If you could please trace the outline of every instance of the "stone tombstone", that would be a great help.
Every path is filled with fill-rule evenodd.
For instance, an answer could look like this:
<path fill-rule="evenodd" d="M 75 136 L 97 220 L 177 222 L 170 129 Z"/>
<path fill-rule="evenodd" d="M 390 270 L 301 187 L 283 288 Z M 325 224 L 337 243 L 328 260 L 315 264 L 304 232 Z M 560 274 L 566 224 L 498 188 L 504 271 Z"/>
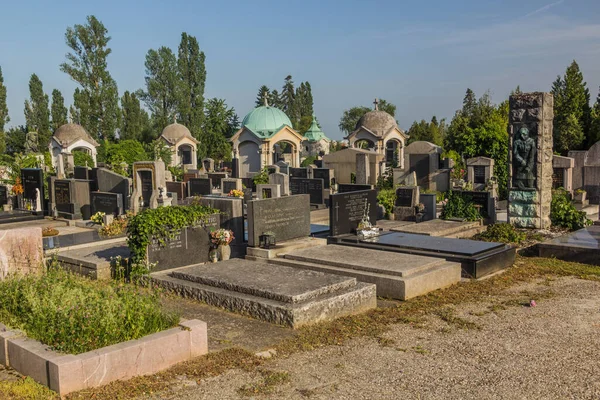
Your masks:
<path fill-rule="evenodd" d="M 334 179 L 334 170 L 332 169 L 316 168 L 312 169 L 313 179 L 323 179 L 324 187 L 324 189 L 330 189 L 332 179 Z"/>
<path fill-rule="evenodd" d="M 279 161 L 274 165 L 277 165 L 279 168 L 279 172 L 282 173 L 289 175 L 289 168 L 290 170 L 289 164 L 283 161 Z"/>
<path fill-rule="evenodd" d="M 464 191 L 458 190 L 454 193 L 460 193 L 463 198 L 466 202 L 470 202 L 479 207 L 483 214 L 485 218 L 495 219 L 495 202 L 492 195 L 490 191 Z"/>
<path fill-rule="evenodd" d="M 223 179 L 227 179 L 229 175 L 225 172 L 213 172 L 207 174 L 207 177 L 212 180 L 212 183 L 216 189 L 221 189 L 221 180 Z"/>
<path fill-rule="evenodd" d="M 356 184 L 368 184 L 371 179 L 370 172 L 369 155 L 365 153 L 356 153 Z"/>
<path fill-rule="evenodd" d="M 199 177 L 198 172 L 188 172 L 190 171 L 183 173 L 183 182 L 186 183 L 191 179 Z"/>
<path fill-rule="evenodd" d="M 309 195 L 293 195 L 276 198 L 249 201 L 247 207 L 248 229 L 248 245 L 256 248 L 259 244 L 259 236 L 266 232 L 272 232 L 275 236 L 277 243 L 297 238 L 306 237 L 310 235 L 310 200 Z"/>
<path fill-rule="evenodd" d="M 474 190 L 484 190 L 489 179 L 493 177 L 494 162 L 493 158 L 481 157 L 468 158 L 466 162 L 467 170 L 467 182 L 471 183 Z"/>
<path fill-rule="evenodd" d="M 419 186 L 407 187 L 400 187 L 396 189 L 396 194 L 395 207 L 414 207 L 418 204 L 419 194 Z"/>
<path fill-rule="evenodd" d="M 309 177 L 309 169 L 307 168 L 289 168 L 289 172 L 290 178 L 303 178 L 308 179 Z"/>
<path fill-rule="evenodd" d="M 280 171 L 279 166 L 277 165 L 269 165 L 265 167 L 267 168 L 267 172 L 270 176 L 270 174 L 279 173 Z"/>
<path fill-rule="evenodd" d="M 281 197 L 280 185 L 276 184 L 258 184 L 257 187 L 257 199 L 264 199 Z"/>
<path fill-rule="evenodd" d="M 552 196 L 553 118 L 553 95 L 549 93 L 536 92 L 511 95 L 509 99 L 509 155 L 508 222 L 520 228 L 529 228 L 546 229 L 550 227 L 550 207 Z"/>
<path fill-rule="evenodd" d="M 206 172 L 210 172 L 214 171 L 214 160 L 210 158 L 206 158 L 202 160 L 202 164 Z"/>
<path fill-rule="evenodd" d="M 118 216 L 124 214 L 123 199 L 121 193 L 99 192 L 91 192 L 90 196 L 91 198 L 91 215 L 95 214 L 98 212 L 103 212 L 108 215 Z"/>
<path fill-rule="evenodd" d="M 432 220 L 437 218 L 437 203 L 436 194 L 432 193 L 428 194 L 420 193 L 419 202 L 423 204 L 425 208 L 424 214 L 422 220 L 423 221 L 427 221 Z"/>
<path fill-rule="evenodd" d="M 376 224 L 378 208 L 377 195 L 377 190 L 365 190 L 363 191 L 357 191 L 334 194 L 330 196 L 330 207 L 329 211 L 330 217 L 330 236 L 335 236 L 354 233 L 368 208 L 369 212 L 369 219 L 372 225 Z"/>
<path fill-rule="evenodd" d="M 279 173 L 274 173 L 269 175 L 269 183 L 273 185 L 279 185 L 281 189 L 281 195 L 286 196 L 290 194 L 290 179 L 288 174 L 277 172 Z"/>
<path fill-rule="evenodd" d="M 42 169 L 36 168 L 21 168 L 21 180 L 23 187 L 24 192 L 22 196 L 23 198 L 31 201 L 35 201 L 36 197 L 36 189 L 40 190 L 40 198 L 43 199 L 44 197 L 44 192 L 43 173 Z"/>
<path fill-rule="evenodd" d="M 153 161 L 151 162 L 135 162 L 133 165 L 133 190 L 131 198 L 131 207 L 135 214 L 144 208 L 157 208 L 159 205 L 159 197 L 160 195 L 159 188 L 166 188 L 165 173 L 165 165 L 163 161 Z"/>
<path fill-rule="evenodd" d="M 166 186 L 167 192 L 172 193 L 176 193 L 177 195 L 177 199 L 182 200 L 187 196 L 187 192 L 186 183 L 182 182 L 166 182 Z"/>
<path fill-rule="evenodd" d="M 59 213 L 66 213 L 73 214 L 75 213 L 75 209 L 74 205 L 71 201 L 71 182 L 68 180 L 50 180 L 53 182 L 54 198 L 54 206 Z"/>
<path fill-rule="evenodd" d="M 245 204 L 253 199 L 253 192 L 252 188 L 247 187 L 242 189 L 244 194 L 243 200 Z"/>
<path fill-rule="evenodd" d="M 210 195 L 212 192 L 212 180 L 209 178 L 191 178 L 187 183 L 187 196 L 190 197 L 195 196 Z"/>
<path fill-rule="evenodd" d="M 42 274 L 45 270 L 43 251 L 42 230 L 40 227 L 26 227 L 24 228 L 13 228 L 6 230 L 0 230 L 0 281 L 8 276 L 16 273 L 25 274 L 33 273 L 38 274 Z"/>
<path fill-rule="evenodd" d="M 243 187 L 242 182 L 242 180 L 237 178 L 227 178 L 221 180 L 221 189 L 223 194 L 228 194 L 232 190 L 237 190 L 241 191 Z"/>
<path fill-rule="evenodd" d="M 318 205 L 324 204 L 323 188 L 324 186 L 322 179 L 291 178 L 290 181 L 290 192 L 292 195 L 303 194 L 310 194 L 310 203 Z"/>
<path fill-rule="evenodd" d="M 90 170 L 88 167 L 82 166 L 75 166 L 74 169 L 74 179 L 85 180 L 91 179 L 90 178 L 89 174 Z"/>
<path fill-rule="evenodd" d="M 575 161 L 573 158 L 553 155 L 552 161 L 553 173 L 553 178 L 552 176 L 553 183 L 552 187 L 555 189 L 562 188 L 569 192 L 573 192 L 573 172 Z"/>
<path fill-rule="evenodd" d="M 7 186 L 4 185 L 0 185 L 0 206 L 7 204 L 8 204 L 8 190 Z"/>
<path fill-rule="evenodd" d="M 209 253 L 211 249 L 210 234 L 210 229 L 218 229 L 220 225 L 220 218 L 219 214 L 214 214 L 209 216 L 207 221 L 198 226 L 179 229 L 171 236 L 161 241 L 152 237 L 150 243 L 147 248 L 147 258 L 150 263 L 157 263 L 156 267 L 151 270 L 158 271 L 180 267 L 193 264 L 204 263 L 209 262 Z"/>
<path fill-rule="evenodd" d="M 81 219 L 88 220 L 91 216 L 90 189 L 90 181 L 86 180 L 66 179 L 58 179 L 55 177 L 49 177 L 49 207 L 52 211 L 56 210 L 59 216 L 68 219 Z"/>
<path fill-rule="evenodd" d="M 241 178 L 240 175 L 240 169 L 239 158 L 233 158 L 231 164 L 231 174 L 232 178 Z"/>
<path fill-rule="evenodd" d="M 130 206 L 129 202 L 131 193 L 131 179 L 130 179 L 105 168 L 96 168 L 91 171 L 92 178 L 95 177 L 95 188 L 93 183 L 90 183 L 90 190 L 97 191 L 115 193 L 121 194 L 123 202 L 124 211 L 130 210 Z M 94 180 L 90 181 L 94 182 Z"/>
<path fill-rule="evenodd" d="M 254 192 L 256 191 L 256 185 L 253 178 L 241 178 L 242 180 L 242 185 L 250 189 Z"/>
<path fill-rule="evenodd" d="M 357 191 L 372 190 L 374 186 L 366 184 L 365 185 L 359 184 L 338 184 L 338 193 L 344 193 Z"/>
<path fill-rule="evenodd" d="M 199 204 L 217 209 L 220 214 L 220 228 L 231 230 L 234 234 L 234 239 L 231 245 L 242 245 L 244 241 L 244 220 L 243 199 L 232 197 L 215 197 L 202 197 L 197 200 Z"/>
<path fill-rule="evenodd" d="M 590 149 L 585 154 L 583 165 L 582 181 L 583 189 L 587 192 L 587 196 L 590 204 L 600 204 L 600 140 L 590 147 Z"/>

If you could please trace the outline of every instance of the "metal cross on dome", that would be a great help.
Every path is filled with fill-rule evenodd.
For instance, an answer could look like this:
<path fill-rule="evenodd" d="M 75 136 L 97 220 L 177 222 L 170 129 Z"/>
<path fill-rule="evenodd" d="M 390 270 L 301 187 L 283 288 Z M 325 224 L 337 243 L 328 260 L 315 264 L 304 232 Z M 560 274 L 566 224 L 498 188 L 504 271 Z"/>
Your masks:
<path fill-rule="evenodd" d="M 373 103 L 375 106 L 375 110 L 378 110 L 378 107 L 379 101 L 376 97 Z"/>

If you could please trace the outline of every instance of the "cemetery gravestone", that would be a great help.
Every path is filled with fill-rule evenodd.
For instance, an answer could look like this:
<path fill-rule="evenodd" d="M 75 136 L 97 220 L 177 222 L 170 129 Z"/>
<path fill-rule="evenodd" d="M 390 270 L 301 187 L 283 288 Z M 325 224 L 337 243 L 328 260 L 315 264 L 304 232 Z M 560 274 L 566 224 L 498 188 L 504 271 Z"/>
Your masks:
<path fill-rule="evenodd" d="M 212 172 L 214 173 L 209 173 L 208 172 L 207 177 L 212 180 L 212 184 L 218 189 L 221 189 L 221 181 L 222 179 L 226 179 L 228 178 L 228 174 L 224 172 Z"/>
<path fill-rule="evenodd" d="M 294 178 L 290 178 L 290 191 L 292 195 L 299 194 L 310 194 L 310 204 L 320 205 L 324 204 L 323 187 L 323 179 L 314 179 Z"/>
<path fill-rule="evenodd" d="M 86 180 L 90 179 L 89 174 L 89 168 L 81 166 L 75 166 L 74 169 L 74 179 Z"/>
<path fill-rule="evenodd" d="M 206 158 L 202 160 L 202 162 L 203 166 L 206 171 L 206 172 L 210 172 L 214 171 L 214 160 L 210 158 Z"/>
<path fill-rule="evenodd" d="M 229 197 L 215 197 L 202 197 L 198 199 L 199 204 L 217 209 L 220 213 L 220 228 L 227 229 L 233 231 L 234 235 L 234 240 L 231 245 L 241 245 L 244 240 L 244 225 L 243 200 L 239 198 Z"/>
<path fill-rule="evenodd" d="M 163 161 L 154 161 L 152 162 L 134 162 L 133 167 L 133 191 L 131 197 L 131 207 L 136 214 L 142 208 L 149 208 L 153 209 L 159 207 L 160 188 L 166 188 L 165 171 L 165 165 Z"/>
<path fill-rule="evenodd" d="M 177 193 L 177 198 L 183 200 L 186 196 L 187 192 L 186 185 L 184 182 L 166 182 L 166 186 L 167 192 L 173 193 Z"/>
<path fill-rule="evenodd" d="M 221 182 L 222 194 L 227 194 L 231 192 L 229 191 L 236 190 L 242 190 L 242 180 L 240 179 L 232 178 L 228 178 L 226 179 L 222 179 Z"/>
<path fill-rule="evenodd" d="M 289 195 L 290 194 L 289 183 L 289 175 L 282 173 L 274 173 L 269 175 L 269 183 L 275 185 L 279 185 L 281 189 L 281 194 L 285 196 Z"/>
<path fill-rule="evenodd" d="M 350 184 L 340 184 L 342 183 L 338 184 L 338 193 L 344 193 L 357 191 L 372 190 L 374 186 L 370 185 Z"/>
<path fill-rule="evenodd" d="M 69 181 L 61 180 L 54 180 L 54 192 L 55 202 L 54 202 L 56 209 L 59 213 L 65 213 L 74 214 L 75 212 L 74 205 L 71 201 L 71 186 Z"/>
<path fill-rule="evenodd" d="M 369 155 L 362 153 L 356 153 L 356 184 L 368 184 L 371 180 L 370 172 Z"/>
<path fill-rule="evenodd" d="M 92 215 L 98 212 L 102 212 L 107 215 L 111 215 L 118 216 L 124 214 L 123 199 L 121 193 L 99 192 L 91 192 L 91 203 Z"/>
<path fill-rule="evenodd" d="M 272 232 L 275 236 L 277 243 L 288 240 L 303 237 L 307 237 L 310 233 L 310 200 L 309 195 L 294 195 L 282 197 L 260 200 L 256 200 L 248 202 L 247 210 L 248 220 L 248 245 L 255 248 L 259 243 L 259 236 L 266 232 Z"/>
<path fill-rule="evenodd" d="M 29 227 L 25 228 L 14 228 L 0 231 L 0 281 L 4 279 L 7 275 L 37 273 L 42 274 L 45 270 L 42 239 L 42 229 L 39 227 Z"/>
<path fill-rule="evenodd" d="M 241 178 L 242 180 L 242 185 L 250 189 L 254 192 L 256 191 L 256 185 L 253 179 L 254 178 Z"/>
<path fill-rule="evenodd" d="M 308 168 L 289 168 L 289 172 L 290 178 L 303 178 L 308 179 L 309 177 L 309 172 Z"/>
<path fill-rule="evenodd" d="M 340 193 L 330 196 L 330 236 L 335 236 L 353 233 L 355 232 L 367 209 L 369 210 L 369 221 L 375 226 L 377 218 L 377 190 L 366 190 L 352 192 Z"/>
<path fill-rule="evenodd" d="M 324 187 L 324 189 L 330 189 L 331 180 L 333 179 L 333 170 L 320 168 L 316 168 L 312 170 L 313 178 L 314 179 L 323 179 Z"/>
<path fill-rule="evenodd" d="M 187 183 L 188 197 L 197 196 L 208 195 L 212 193 L 212 180 L 209 178 L 191 178 Z"/>
<path fill-rule="evenodd" d="M 436 194 L 420 194 L 420 201 L 425 207 L 424 213 L 422 221 L 427 221 L 432 220 L 437 218 Z"/>
<path fill-rule="evenodd" d="M 260 184 L 258 185 L 257 186 L 257 195 L 258 199 L 276 198 L 281 196 L 280 190 L 280 186 L 275 184 Z"/>
<path fill-rule="evenodd" d="M 244 195 L 243 199 L 245 204 L 253 199 L 253 193 L 252 188 L 247 187 L 242 189 L 244 194 Z"/>
<path fill-rule="evenodd" d="M 0 185 L 0 206 L 7 204 L 8 204 L 8 193 L 7 186 L 4 185 Z"/>
<path fill-rule="evenodd" d="M 38 189 L 40 194 L 40 199 L 42 200 L 40 205 L 43 210 L 44 189 L 43 178 L 43 170 L 36 168 L 21 168 L 21 179 L 24 191 L 23 195 L 23 199 L 25 199 L 32 203 L 32 209 L 35 210 L 36 208 L 34 203 L 36 199 L 37 195 L 36 189 Z"/>
<path fill-rule="evenodd" d="M 125 211 L 130 209 L 129 199 L 131 194 L 131 180 L 119 174 L 104 168 L 96 168 L 91 171 L 91 178 L 96 180 L 91 181 L 90 186 L 90 191 L 97 191 L 115 193 L 121 194 L 123 201 L 123 206 Z"/>
<path fill-rule="evenodd" d="M 184 183 L 186 183 L 191 179 L 199 177 L 197 176 L 199 175 L 195 172 L 187 172 L 183 174 L 183 179 L 182 179 Z"/>
<path fill-rule="evenodd" d="M 419 189 L 418 185 L 413 187 L 400 187 L 396 189 L 396 198 L 394 210 L 394 219 L 398 221 L 411 221 L 415 219 L 416 212 L 415 207 L 418 203 L 419 195 Z"/>
<path fill-rule="evenodd" d="M 289 164 L 283 161 L 279 161 L 275 164 L 279 167 L 279 172 L 284 174 L 289 175 Z"/>

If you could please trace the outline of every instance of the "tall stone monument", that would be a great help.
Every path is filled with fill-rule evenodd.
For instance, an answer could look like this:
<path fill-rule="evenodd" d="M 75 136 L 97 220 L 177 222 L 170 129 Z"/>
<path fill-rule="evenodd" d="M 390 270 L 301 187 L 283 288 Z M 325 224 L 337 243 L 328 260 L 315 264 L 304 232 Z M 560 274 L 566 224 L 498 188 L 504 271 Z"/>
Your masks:
<path fill-rule="evenodd" d="M 509 135 L 509 148 L 508 163 L 509 167 L 508 188 L 508 222 L 519 228 L 531 228 L 546 229 L 551 226 L 550 211 L 552 194 L 553 120 L 553 96 L 549 93 L 536 92 L 512 95 L 509 100 L 510 110 L 508 131 Z"/>

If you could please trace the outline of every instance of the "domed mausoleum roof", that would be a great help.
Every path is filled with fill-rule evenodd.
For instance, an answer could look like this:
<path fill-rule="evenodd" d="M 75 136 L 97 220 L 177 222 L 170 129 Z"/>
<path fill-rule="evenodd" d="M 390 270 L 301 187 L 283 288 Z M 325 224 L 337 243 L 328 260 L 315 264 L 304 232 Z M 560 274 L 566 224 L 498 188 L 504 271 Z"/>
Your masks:
<path fill-rule="evenodd" d="M 310 142 L 316 142 L 325 139 L 326 141 L 330 141 L 330 139 L 326 137 L 325 133 L 319 127 L 315 116 L 313 114 L 313 118 L 312 123 L 308 130 L 306 131 L 304 135 L 305 139 L 309 141 Z"/>
<path fill-rule="evenodd" d="M 396 119 L 385 111 L 378 110 L 377 101 L 375 101 L 375 110 L 368 112 L 362 116 L 359 120 L 356 125 L 355 130 L 358 130 L 361 126 L 367 129 L 377 136 L 382 137 L 392 129 L 397 127 Z"/>
<path fill-rule="evenodd" d="M 256 108 L 246 115 L 242 122 L 242 126 L 250 130 L 255 134 L 263 138 L 268 138 L 282 129 L 284 125 L 286 125 L 291 128 L 292 124 L 288 116 L 281 110 L 275 107 L 270 107 L 265 99 L 265 105 Z"/>
<path fill-rule="evenodd" d="M 82 126 L 74 123 L 68 123 L 61 126 L 54 132 L 53 137 L 64 146 L 68 146 L 72 143 L 78 140 L 84 140 L 93 145 L 97 147 L 99 145 L 88 133 Z"/>
<path fill-rule="evenodd" d="M 173 123 L 165 127 L 162 132 L 161 135 L 164 139 L 171 143 L 175 143 L 185 136 L 189 137 L 195 141 L 191 133 L 187 127 L 178 123 L 175 119 L 174 123 Z"/>

